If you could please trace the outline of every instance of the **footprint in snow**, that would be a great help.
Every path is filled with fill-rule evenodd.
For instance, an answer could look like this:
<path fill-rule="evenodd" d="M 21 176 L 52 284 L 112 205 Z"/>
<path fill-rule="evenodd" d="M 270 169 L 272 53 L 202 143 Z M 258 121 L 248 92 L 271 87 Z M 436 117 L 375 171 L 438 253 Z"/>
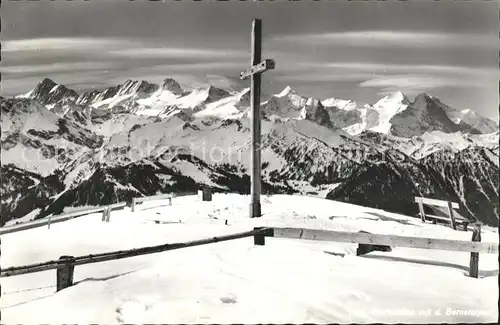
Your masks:
<path fill-rule="evenodd" d="M 237 303 L 237 299 L 236 295 L 232 294 L 229 294 L 229 295 L 221 297 L 220 298 L 221 302 L 225 304 L 232 304 Z"/>
<path fill-rule="evenodd" d="M 116 318 L 119 323 L 138 323 L 141 319 L 144 314 L 150 307 L 149 305 L 146 305 L 135 300 L 129 300 L 124 302 L 119 306 L 115 310 L 117 314 Z"/>
<path fill-rule="evenodd" d="M 367 294 L 363 292 L 359 291 L 351 291 L 344 293 L 344 299 L 346 300 L 350 300 L 361 301 L 370 302 L 371 300 L 370 296 Z"/>

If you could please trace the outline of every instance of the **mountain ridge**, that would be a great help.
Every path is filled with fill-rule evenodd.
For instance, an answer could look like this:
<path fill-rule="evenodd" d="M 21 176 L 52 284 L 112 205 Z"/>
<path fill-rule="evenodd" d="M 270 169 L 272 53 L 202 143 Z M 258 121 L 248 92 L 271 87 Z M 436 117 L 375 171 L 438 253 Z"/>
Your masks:
<path fill-rule="evenodd" d="M 49 82 L 20 98 L 2 99 L 2 158 L 13 167 L 4 170 L 16 183 L 27 184 L 26 179 L 37 179 L 40 183 L 20 186 L 20 192 L 13 187 L 2 189 L 2 220 L 23 217 L 26 211 L 17 207 L 29 205 L 41 209 L 36 218 L 59 212 L 70 206 L 105 204 L 127 199 L 132 195 L 147 195 L 180 190 L 195 190 L 202 185 L 209 185 L 216 191 L 249 192 L 250 127 L 249 88 L 231 92 L 212 86 L 185 91 L 174 79 L 166 78 L 158 85 L 142 81 L 129 81 L 117 86 L 78 95 L 68 92 L 68 96 L 49 97 L 51 89 L 65 89 Z M 267 193 L 295 193 L 321 195 L 337 200 L 362 202 L 366 205 L 386 208 L 410 214 L 415 210 L 413 196 L 425 194 L 438 199 L 459 200 L 463 214 L 493 225 L 498 218 L 498 191 L 493 190 L 498 172 L 498 132 L 484 133 L 470 126 L 466 128 L 453 122 L 455 111 L 430 95 L 423 94 L 412 102 L 402 93 L 393 93 L 370 105 L 358 109 L 351 101 L 325 100 L 303 96 L 290 87 L 262 102 L 262 143 L 263 185 Z M 40 171 L 40 161 L 32 158 L 31 167 L 19 153 L 46 151 L 44 172 Z M 460 188 L 465 184 L 474 184 L 481 195 Z M 49 99 L 50 104 L 41 105 L 38 98 Z M 417 122 L 417 127 L 407 128 L 409 122 Z M 28 112 L 42 112 L 38 117 Z M 337 101 L 341 107 L 329 106 Z M 400 193 L 391 198 L 389 193 Z"/>
<path fill-rule="evenodd" d="M 362 107 L 357 107 L 355 102 L 331 97 L 323 100 L 300 95 L 298 91 L 287 85 L 280 93 L 272 95 L 261 103 L 264 118 L 274 115 L 283 118 L 304 118 L 308 115 L 324 124 L 336 125 L 352 135 L 368 130 L 400 136 L 408 137 L 421 135 L 428 131 L 439 130 L 451 133 L 458 131 L 468 133 L 492 133 L 498 130 L 498 123 L 481 116 L 471 109 L 459 111 L 444 104 L 437 98 L 426 93 L 418 94 L 412 102 L 400 90 L 391 93 L 372 104 L 367 104 Z M 67 104 L 85 105 L 95 108 L 111 109 L 115 108 L 124 109 L 137 114 L 159 116 L 168 107 L 182 111 L 193 109 L 198 112 L 203 111 L 208 105 L 238 94 L 244 91 L 228 91 L 211 85 L 186 91 L 173 78 L 165 78 L 159 85 L 142 80 L 128 80 L 121 84 L 100 90 L 95 90 L 78 95 L 75 91 L 46 78 L 39 83 L 34 89 L 22 96 L 38 100 L 43 105 L 53 105 L 66 106 L 62 103 L 65 99 Z M 224 109 L 219 106 L 219 111 L 227 111 L 237 115 L 243 111 L 241 106 L 237 109 Z M 319 108 L 321 118 L 315 113 Z M 307 114 L 306 110 L 312 110 L 315 112 Z M 437 115 L 439 123 L 433 120 Z M 54 89 L 61 89 L 51 94 Z M 427 112 L 420 114 L 423 110 Z"/>

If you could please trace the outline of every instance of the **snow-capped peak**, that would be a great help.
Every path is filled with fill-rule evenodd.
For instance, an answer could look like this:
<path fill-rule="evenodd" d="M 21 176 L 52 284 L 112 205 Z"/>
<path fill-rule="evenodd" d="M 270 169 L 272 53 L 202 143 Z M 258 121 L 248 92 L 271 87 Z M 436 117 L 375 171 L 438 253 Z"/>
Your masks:
<path fill-rule="evenodd" d="M 181 87 L 178 82 L 173 79 L 169 78 L 167 78 L 163 80 L 160 86 L 161 89 L 169 91 L 175 95 L 182 95 L 183 91 Z"/>
<path fill-rule="evenodd" d="M 51 89 L 58 85 L 58 84 L 51 79 L 49 78 L 45 78 L 36 86 L 39 87 L 46 87 Z"/>
<path fill-rule="evenodd" d="M 318 102 L 318 101 L 311 97 L 307 99 L 306 104 L 308 106 L 309 106 L 316 104 L 317 106 Z"/>
<path fill-rule="evenodd" d="M 134 93 L 143 93 L 147 94 L 156 91 L 159 87 L 158 85 L 150 83 L 144 80 L 140 81 L 127 80 L 124 84 L 120 86 L 120 90 L 118 91 L 117 95 L 128 95 Z"/>
<path fill-rule="evenodd" d="M 287 86 L 278 94 L 273 95 L 276 97 L 283 97 L 294 94 L 297 95 L 298 95 L 297 91 L 291 87 L 289 86 Z"/>
<path fill-rule="evenodd" d="M 69 98 L 75 101 L 79 96 L 75 91 L 55 82 L 49 78 L 45 78 L 35 86 L 36 87 L 26 94 L 18 97 L 35 99 L 43 105 L 50 105 L 55 104 L 65 99 Z"/>
<path fill-rule="evenodd" d="M 356 109 L 357 105 L 355 101 L 333 98 L 333 97 L 321 101 L 322 105 L 326 107 L 336 107 L 343 110 L 352 110 Z"/>
<path fill-rule="evenodd" d="M 302 114 L 302 109 L 306 106 L 307 98 L 300 95 L 292 88 L 288 85 L 283 91 L 278 94 L 272 95 L 269 100 L 261 104 L 261 109 L 266 117 L 269 117 L 273 115 L 276 115 L 280 117 L 293 118 L 299 118 Z"/>
<path fill-rule="evenodd" d="M 441 131 L 447 133 L 452 133 L 460 131 L 460 127 L 456 124 L 448 117 L 447 113 L 451 109 L 436 98 L 435 98 L 425 93 L 423 93 L 416 96 L 413 102 L 409 104 L 407 108 L 396 114 L 391 120 L 392 125 L 391 129 L 391 133 L 398 136 L 407 137 L 417 136 L 429 131 Z"/>
<path fill-rule="evenodd" d="M 415 98 L 412 104 L 412 107 L 416 109 L 421 109 L 426 108 L 428 103 L 433 101 L 433 97 L 426 93 L 419 93 Z"/>
<path fill-rule="evenodd" d="M 192 107 L 217 101 L 229 96 L 231 95 L 226 90 L 209 85 L 208 87 L 202 87 L 194 89 L 191 93 L 182 98 L 187 99 L 182 101 L 190 104 L 186 107 Z"/>
<path fill-rule="evenodd" d="M 230 95 L 229 92 L 223 89 L 210 85 L 206 90 L 208 94 L 209 98 L 207 99 L 210 101 L 216 101 L 229 96 Z"/>
<path fill-rule="evenodd" d="M 496 122 L 484 117 L 480 115 L 472 109 L 466 109 L 461 111 L 457 114 L 452 113 L 448 114 L 453 121 L 457 124 L 465 124 L 469 125 L 476 130 L 482 133 L 486 134 L 498 131 L 498 125 Z"/>
<path fill-rule="evenodd" d="M 398 91 L 387 95 L 378 101 L 372 106 L 367 105 L 364 109 L 365 120 L 366 126 L 364 127 L 368 130 L 386 134 L 390 131 L 392 126 L 391 119 L 398 114 L 407 109 L 409 102 L 405 95 L 402 92 Z"/>
<path fill-rule="evenodd" d="M 397 104 L 402 105 L 400 104 L 408 105 L 409 101 L 407 97 L 400 91 L 397 91 L 387 95 L 378 101 L 372 106 L 377 107 L 381 107 L 385 106 L 390 103 L 391 104 Z"/>

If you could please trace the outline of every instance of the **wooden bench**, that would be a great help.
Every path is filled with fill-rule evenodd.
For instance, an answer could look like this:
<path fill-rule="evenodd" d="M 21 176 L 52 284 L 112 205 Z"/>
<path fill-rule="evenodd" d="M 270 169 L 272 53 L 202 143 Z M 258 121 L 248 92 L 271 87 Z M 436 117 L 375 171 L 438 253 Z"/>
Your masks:
<path fill-rule="evenodd" d="M 466 219 L 459 216 L 455 216 L 453 209 L 459 209 L 459 204 L 455 202 L 439 200 L 420 197 L 415 197 L 415 201 L 419 207 L 419 212 L 422 222 L 424 222 L 428 219 L 433 221 L 433 223 L 437 223 L 437 220 L 445 221 L 450 223 L 451 227 L 456 231 L 456 225 L 459 224 L 463 226 L 464 231 L 467 231 L 468 226 L 470 221 Z M 440 216 L 432 215 L 426 215 L 424 208 L 424 204 L 429 205 L 435 206 L 444 207 L 448 208 L 448 218 Z"/>

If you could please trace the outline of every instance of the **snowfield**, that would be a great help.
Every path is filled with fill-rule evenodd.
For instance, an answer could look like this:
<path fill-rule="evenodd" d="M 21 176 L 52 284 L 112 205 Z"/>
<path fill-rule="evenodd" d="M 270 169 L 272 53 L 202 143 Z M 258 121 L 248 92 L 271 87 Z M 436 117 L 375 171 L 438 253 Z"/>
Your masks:
<path fill-rule="evenodd" d="M 392 252 L 372 252 L 358 258 L 355 253 L 357 245 L 328 242 L 266 238 L 266 246 L 254 246 L 252 237 L 230 241 L 107 262 L 75 266 L 75 285 L 55 294 L 56 272 L 52 270 L 25 275 L 2 278 L 0 310 L 3 324 L 37 324 L 86 323 L 118 324 L 123 323 L 425 323 L 471 323 L 494 322 L 498 321 L 498 257 L 493 254 L 480 254 L 479 279 L 467 277 L 470 253 L 393 247 Z M 282 195 L 262 196 L 263 218 L 248 219 L 249 196 L 230 194 L 215 194 L 212 202 L 201 202 L 197 195 L 174 198 L 170 207 L 166 201 L 149 201 L 138 206 L 138 211 L 134 213 L 128 208 L 112 212 L 110 223 L 101 222 L 101 214 L 97 213 L 68 221 L 2 236 L 2 267 L 23 265 L 57 259 L 63 255 L 79 255 L 199 239 L 251 230 L 255 226 L 283 226 L 348 231 L 367 231 L 375 233 L 463 240 L 471 241 L 471 232 L 456 231 L 441 225 L 422 224 L 420 220 L 375 209 L 311 197 Z M 483 242 L 498 242 L 498 230 L 485 227 L 482 234 Z"/>

